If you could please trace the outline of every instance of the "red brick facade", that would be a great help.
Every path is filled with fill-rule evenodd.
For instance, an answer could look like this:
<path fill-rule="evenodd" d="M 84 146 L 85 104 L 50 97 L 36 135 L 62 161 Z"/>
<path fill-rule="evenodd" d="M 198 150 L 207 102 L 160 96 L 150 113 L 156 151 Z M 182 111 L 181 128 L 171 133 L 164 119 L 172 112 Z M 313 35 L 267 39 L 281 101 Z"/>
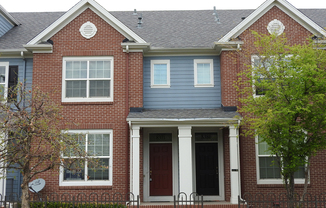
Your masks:
<path fill-rule="evenodd" d="M 55 89 L 57 93 L 54 99 L 57 103 L 62 104 L 64 116 L 71 121 L 75 120 L 78 124 L 77 126 L 72 125 L 67 128 L 72 129 L 113 129 L 113 179 L 112 186 L 89 187 L 83 186 L 59 187 L 59 179 L 58 172 L 48 172 L 39 176 L 46 178 L 47 184 L 45 188 L 45 192 L 50 193 L 55 192 L 59 194 L 66 192 L 71 193 L 81 190 L 85 193 L 95 192 L 99 193 L 105 189 L 113 193 L 118 192 L 125 193 L 129 192 L 129 129 L 126 119 L 130 107 L 142 107 L 142 70 L 143 66 L 142 53 L 124 53 L 120 43 L 126 38 L 91 10 L 87 9 L 52 37 L 53 43 L 53 53 L 47 54 L 34 54 L 33 85 L 38 86 L 47 91 Z M 70 57 L 73 56 L 114 56 L 114 98 L 113 102 L 77 103 L 61 103 L 62 67 L 63 57 Z M 86 21 L 92 22 L 98 29 L 96 34 L 93 38 L 87 39 L 81 36 L 79 29 Z"/>

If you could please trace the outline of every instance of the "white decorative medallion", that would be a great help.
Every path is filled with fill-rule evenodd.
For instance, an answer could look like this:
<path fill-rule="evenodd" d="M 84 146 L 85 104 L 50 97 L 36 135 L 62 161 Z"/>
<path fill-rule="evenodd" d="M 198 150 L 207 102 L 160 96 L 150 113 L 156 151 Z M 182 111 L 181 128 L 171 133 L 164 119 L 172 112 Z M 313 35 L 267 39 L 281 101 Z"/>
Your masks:
<path fill-rule="evenodd" d="M 97 30 L 96 26 L 92 23 L 88 21 L 89 22 L 84 23 L 81 27 L 80 30 L 79 30 L 82 36 L 88 39 L 92 38 L 96 34 Z"/>
<path fill-rule="evenodd" d="M 285 27 L 282 22 L 276 19 L 275 19 L 269 23 L 267 27 L 268 32 L 271 34 L 281 35 L 284 31 Z"/>

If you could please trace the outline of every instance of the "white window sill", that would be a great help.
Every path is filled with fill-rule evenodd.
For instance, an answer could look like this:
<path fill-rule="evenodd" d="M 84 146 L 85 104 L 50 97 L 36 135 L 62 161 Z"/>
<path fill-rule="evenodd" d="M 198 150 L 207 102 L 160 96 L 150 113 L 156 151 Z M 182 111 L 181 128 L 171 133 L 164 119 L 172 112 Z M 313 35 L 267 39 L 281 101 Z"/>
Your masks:
<path fill-rule="evenodd" d="M 80 181 L 74 180 L 73 182 L 63 181 L 59 183 L 59 186 L 111 186 L 112 184 L 112 182 L 107 180 L 99 181 L 90 181 L 84 182 L 86 181 Z"/>
<path fill-rule="evenodd" d="M 284 184 L 284 181 L 281 179 L 259 179 L 258 181 L 257 179 L 257 184 Z M 294 180 L 295 184 L 304 184 L 305 180 L 303 179 L 296 179 Z"/>
<path fill-rule="evenodd" d="M 151 88 L 170 88 L 170 85 L 151 85 Z"/>
<path fill-rule="evenodd" d="M 113 98 L 62 98 L 62 102 L 113 102 Z"/>

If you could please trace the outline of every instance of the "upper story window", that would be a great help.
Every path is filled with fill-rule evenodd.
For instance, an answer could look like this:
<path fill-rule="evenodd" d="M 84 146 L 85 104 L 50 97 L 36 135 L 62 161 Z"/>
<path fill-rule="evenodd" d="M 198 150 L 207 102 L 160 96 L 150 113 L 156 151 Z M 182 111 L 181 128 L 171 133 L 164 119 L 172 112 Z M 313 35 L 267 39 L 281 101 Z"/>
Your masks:
<path fill-rule="evenodd" d="M 9 62 L 0 62 L 0 96 L 5 99 L 8 98 L 8 101 L 11 101 L 16 99 L 17 93 L 15 92 L 15 88 L 18 82 L 18 66 L 9 66 Z"/>
<path fill-rule="evenodd" d="M 0 62 L 0 95 L 2 98 L 6 98 L 7 96 L 8 79 L 9 78 L 8 74 L 9 68 L 9 62 Z"/>
<path fill-rule="evenodd" d="M 151 60 L 151 87 L 154 88 L 169 88 L 170 86 L 170 60 Z"/>
<path fill-rule="evenodd" d="M 270 153 L 269 146 L 266 142 L 262 141 L 259 135 L 256 139 L 257 164 L 257 178 L 258 184 L 283 184 L 283 180 L 280 173 L 280 168 L 276 160 L 276 156 Z M 294 176 L 296 183 L 302 183 L 304 182 L 305 172 L 304 167 L 302 167 L 297 171 L 295 172 Z"/>
<path fill-rule="evenodd" d="M 214 87 L 214 79 L 213 64 L 213 60 L 211 59 L 195 59 L 194 62 L 194 86 L 197 87 Z"/>
<path fill-rule="evenodd" d="M 92 165 L 88 164 L 87 160 L 80 160 L 73 163 L 69 167 L 61 168 L 60 173 L 60 186 L 93 186 L 112 185 L 112 155 L 113 151 L 112 146 L 112 130 L 71 130 L 67 133 L 77 134 L 76 139 L 78 138 L 79 148 L 81 148 L 98 160 L 99 165 L 93 168 Z M 69 154 L 69 152 L 65 152 L 63 155 L 64 162 L 70 159 L 77 159 L 74 155 Z M 81 168 L 79 164 L 83 164 Z"/>
<path fill-rule="evenodd" d="M 113 57 L 64 57 L 63 60 L 62 100 L 64 102 L 94 102 L 109 101 L 113 101 Z"/>

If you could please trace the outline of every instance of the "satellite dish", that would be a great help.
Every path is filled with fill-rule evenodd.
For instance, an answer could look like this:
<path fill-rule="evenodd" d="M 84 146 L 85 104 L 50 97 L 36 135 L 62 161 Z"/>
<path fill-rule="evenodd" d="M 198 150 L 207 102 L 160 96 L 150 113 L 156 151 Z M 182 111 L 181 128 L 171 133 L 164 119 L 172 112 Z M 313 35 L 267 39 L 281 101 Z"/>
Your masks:
<path fill-rule="evenodd" d="M 35 180 L 31 182 L 30 182 L 28 186 L 29 186 L 29 190 L 34 193 L 38 193 L 39 192 L 44 188 L 45 184 L 45 180 L 41 178 Z"/>

